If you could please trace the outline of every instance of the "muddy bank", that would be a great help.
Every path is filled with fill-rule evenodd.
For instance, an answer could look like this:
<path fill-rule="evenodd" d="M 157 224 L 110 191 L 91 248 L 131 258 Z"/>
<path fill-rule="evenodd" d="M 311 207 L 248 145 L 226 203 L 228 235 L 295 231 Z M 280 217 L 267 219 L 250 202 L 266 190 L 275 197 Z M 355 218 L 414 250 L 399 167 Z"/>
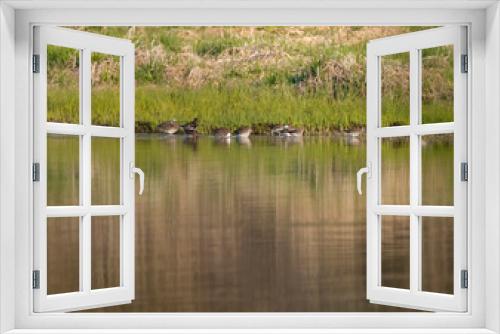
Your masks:
<path fill-rule="evenodd" d="M 363 126 L 358 126 L 348 129 L 341 129 L 337 126 L 333 126 L 322 129 L 311 127 L 304 127 L 296 126 L 300 129 L 304 128 L 305 130 L 304 135 L 322 135 L 345 134 L 349 133 L 353 134 L 357 134 L 361 135 L 366 133 L 366 128 Z M 161 133 L 156 127 L 149 122 L 137 121 L 135 125 L 135 133 Z M 252 134 L 259 135 L 269 134 L 272 127 L 276 124 L 263 123 L 251 125 L 252 130 Z M 198 132 L 201 134 L 211 134 L 217 128 L 214 128 L 207 132 L 203 131 Z M 236 130 L 240 126 L 228 127 L 232 131 Z M 183 134 L 182 129 L 179 129 L 178 134 Z"/>

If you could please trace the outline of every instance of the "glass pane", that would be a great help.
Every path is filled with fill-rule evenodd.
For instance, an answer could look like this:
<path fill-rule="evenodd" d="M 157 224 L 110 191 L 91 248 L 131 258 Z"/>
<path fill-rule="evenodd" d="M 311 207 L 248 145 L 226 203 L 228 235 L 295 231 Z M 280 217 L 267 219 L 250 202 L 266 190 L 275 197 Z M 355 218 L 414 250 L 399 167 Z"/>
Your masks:
<path fill-rule="evenodd" d="M 422 235 L 422 291 L 450 294 L 454 293 L 453 287 L 454 281 L 453 275 L 454 269 L 454 218 L 450 217 L 421 217 Z"/>
<path fill-rule="evenodd" d="M 120 196 L 120 163 L 121 159 L 120 154 L 120 143 L 121 139 L 116 138 L 92 137 L 91 145 L 92 149 L 91 160 L 92 158 L 92 194 L 91 205 L 118 205 L 121 203 Z"/>
<path fill-rule="evenodd" d="M 120 127 L 120 57 L 96 52 L 92 52 L 91 59 L 92 64 L 91 85 L 91 111 L 92 125 Z"/>
<path fill-rule="evenodd" d="M 422 62 L 421 78 L 422 82 L 422 124 L 432 123 L 449 122 L 454 122 L 454 52 L 453 45 L 444 46 L 426 49 L 421 50 Z"/>
<path fill-rule="evenodd" d="M 79 122 L 80 105 L 79 98 L 79 84 L 80 80 L 79 63 L 80 50 L 57 46 L 47 45 L 47 122 L 78 124 Z"/>
<path fill-rule="evenodd" d="M 401 53 L 383 56 L 381 58 L 381 121 L 383 127 L 410 125 L 410 52 Z"/>
<path fill-rule="evenodd" d="M 120 286 L 120 216 L 92 216 L 91 239 L 91 268 L 92 272 L 91 277 L 91 287 L 93 290 Z"/>
<path fill-rule="evenodd" d="M 79 259 L 80 254 L 79 235 L 80 217 L 67 217 L 61 218 L 47 218 L 47 294 L 56 294 L 74 292 L 80 291 L 79 280 L 79 268 L 80 264 Z"/>
<path fill-rule="evenodd" d="M 381 242 L 382 246 L 381 257 L 381 286 L 405 289 L 410 289 L 410 218 L 407 216 L 381 216 Z"/>
<path fill-rule="evenodd" d="M 80 205 L 79 190 L 80 183 L 79 174 L 80 169 L 79 164 L 79 136 L 71 135 L 61 135 L 47 134 L 47 206 L 76 206 Z"/>
<path fill-rule="evenodd" d="M 422 148 L 421 152 L 422 156 L 422 205 L 427 205 L 454 206 L 454 134 L 441 134 L 439 135 L 430 135 L 422 136 Z"/>
<path fill-rule="evenodd" d="M 410 205 L 410 148 L 409 137 L 394 137 L 392 138 L 381 138 L 381 191 L 382 195 L 381 202 L 382 205 Z"/>

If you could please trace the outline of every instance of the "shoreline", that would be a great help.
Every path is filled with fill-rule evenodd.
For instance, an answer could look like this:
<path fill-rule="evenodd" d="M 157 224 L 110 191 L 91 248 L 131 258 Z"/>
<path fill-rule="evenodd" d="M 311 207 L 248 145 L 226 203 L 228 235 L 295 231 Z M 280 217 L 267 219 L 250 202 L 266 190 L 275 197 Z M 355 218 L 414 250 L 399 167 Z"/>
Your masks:
<path fill-rule="evenodd" d="M 335 126 L 327 127 L 327 129 L 321 130 L 317 130 L 311 131 L 306 127 L 296 126 L 292 126 L 301 129 L 305 129 L 304 136 L 323 136 L 349 134 L 361 135 L 366 133 L 366 126 L 355 126 L 351 128 L 347 129 L 340 129 L 339 126 Z M 163 134 L 159 131 L 149 122 L 140 121 L 136 121 L 135 126 L 135 133 L 154 133 Z M 271 127 L 275 124 L 262 123 L 255 125 L 251 125 L 252 131 L 252 135 L 270 135 Z M 211 135 L 215 131 L 215 127 L 208 132 L 204 132 L 200 131 L 198 135 Z M 246 126 L 244 125 L 234 126 L 228 127 L 232 132 L 241 126 Z M 178 134 L 183 134 L 182 131 Z"/>

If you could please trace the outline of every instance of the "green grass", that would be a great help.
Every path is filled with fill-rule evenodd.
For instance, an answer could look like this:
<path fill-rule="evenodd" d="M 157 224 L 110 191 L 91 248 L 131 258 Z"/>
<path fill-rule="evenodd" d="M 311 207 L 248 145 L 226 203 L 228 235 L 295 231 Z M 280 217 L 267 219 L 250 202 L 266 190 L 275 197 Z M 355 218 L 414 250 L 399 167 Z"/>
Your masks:
<path fill-rule="evenodd" d="M 47 63 L 49 71 L 58 66 L 67 66 L 67 64 L 74 62 L 74 66 L 79 66 L 79 51 L 75 49 L 51 45 L 47 45 Z"/>
<path fill-rule="evenodd" d="M 240 46 L 243 44 L 241 40 L 236 39 L 227 37 L 218 37 L 214 38 L 203 38 L 197 41 L 195 45 L 195 50 L 198 55 L 203 56 L 207 55 L 212 56 L 217 56 L 224 52 L 224 51 L 229 50 L 229 51 L 234 47 Z"/>
<path fill-rule="evenodd" d="M 330 132 L 364 126 L 366 122 L 366 103 L 364 98 L 355 95 L 336 100 L 323 91 L 304 95 L 296 94 L 291 87 L 276 88 L 265 86 L 258 87 L 252 86 L 221 87 L 206 86 L 198 89 L 183 90 L 179 89 L 160 89 L 152 87 L 137 87 L 136 92 L 136 122 L 148 123 L 154 128 L 164 121 L 176 118 L 179 123 L 189 122 L 196 117 L 200 118 L 200 133 L 209 133 L 215 128 L 225 126 L 233 130 L 239 126 L 260 124 L 265 128 L 268 124 L 283 123 L 306 128 L 308 132 Z M 119 126 L 119 93 L 117 87 L 92 90 L 92 124 Z M 74 123 L 78 123 L 78 91 L 48 90 L 48 120 Z M 396 125 L 409 124 L 409 101 L 397 103 L 388 103 L 383 106 L 383 125 Z M 443 102 L 423 105 L 423 123 L 453 121 L 452 110 L 449 103 Z"/>
<path fill-rule="evenodd" d="M 74 124 L 79 124 L 79 93 L 78 89 L 54 89 L 49 86 L 47 90 L 47 121 L 52 122 L 58 122 Z"/>
<path fill-rule="evenodd" d="M 172 34 L 168 33 L 159 37 L 160 42 L 163 46 L 166 51 L 171 52 L 178 52 L 181 50 L 183 43 L 182 39 L 180 38 L 175 34 Z"/>
<path fill-rule="evenodd" d="M 135 73 L 136 81 L 141 82 L 146 82 L 150 84 L 158 84 L 162 82 L 164 70 L 164 65 L 159 62 L 149 62 L 137 67 Z"/>
<path fill-rule="evenodd" d="M 117 37 L 131 39 L 136 47 L 136 121 L 153 129 L 163 121 L 175 118 L 181 123 L 191 121 L 195 116 L 201 119 L 200 131 L 205 134 L 218 127 L 225 126 L 232 129 L 244 125 L 253 125 L 263 129 L 270 124 L 285 123 L 304 128 L 310 132 L 329 132 L 366 126 L 366 46 L 368 39 L 359 35 L 363 27 L 347 28 L 343 41 L 334 38 L 342 31 L 339 27 L 322 28 L 308 27 L 254 27 L 251 33 L 246 27 L 87 27 L 82 30 Z M 423 123 L 453 121 L 453 49 L 448 46 L 422 50 L 422 81 Z M 78 123 L 78 51 L 57 47 L 49 47 L 48 52 L 49 71 L 48 120 Z M 383 57 L 383 70 L 382 126 L 409 124 L 409 52 Z M 92 108 L 93 124 L 118 126 L 119 118 L 117 58 L 93 52 L 91 61 L 98 66 L 93 67 Z M 379 33 L 381 38 L 386 35 L 419 31 L 429 27 L 404 27 Z M 320 42 L 308 43 L 315 38 L 321 38 Z"/>

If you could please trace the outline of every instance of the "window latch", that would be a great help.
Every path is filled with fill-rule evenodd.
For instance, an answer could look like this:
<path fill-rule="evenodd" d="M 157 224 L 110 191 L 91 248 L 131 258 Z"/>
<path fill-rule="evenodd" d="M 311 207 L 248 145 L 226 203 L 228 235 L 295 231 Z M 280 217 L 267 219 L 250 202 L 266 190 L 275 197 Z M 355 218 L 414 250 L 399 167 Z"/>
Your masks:
<path fill-rule="evenodd" d="M 362 194 L 361 185 L 361 180 L 362 174 L 366 173 L 367 174 L 367 178 L 370 179 L 372 175 L 371 170 L 371 162 L 367 162 L 367 167 L 363 168 L 360 169 L 357 173 L 357 187 L 359 194 Z"/>
<path fill-rule="evenodd" d="M 132 179 L 134 179 L 134 173 L 135 173 L 139 174 L 140 178 L 140 190 L 139 194 L 141 195 L 143 193 L 144 187 L 144 172 L 139 168 L 134 167 L 134 163 L 132 160 L 129 164 L 129 177 Z"/>

